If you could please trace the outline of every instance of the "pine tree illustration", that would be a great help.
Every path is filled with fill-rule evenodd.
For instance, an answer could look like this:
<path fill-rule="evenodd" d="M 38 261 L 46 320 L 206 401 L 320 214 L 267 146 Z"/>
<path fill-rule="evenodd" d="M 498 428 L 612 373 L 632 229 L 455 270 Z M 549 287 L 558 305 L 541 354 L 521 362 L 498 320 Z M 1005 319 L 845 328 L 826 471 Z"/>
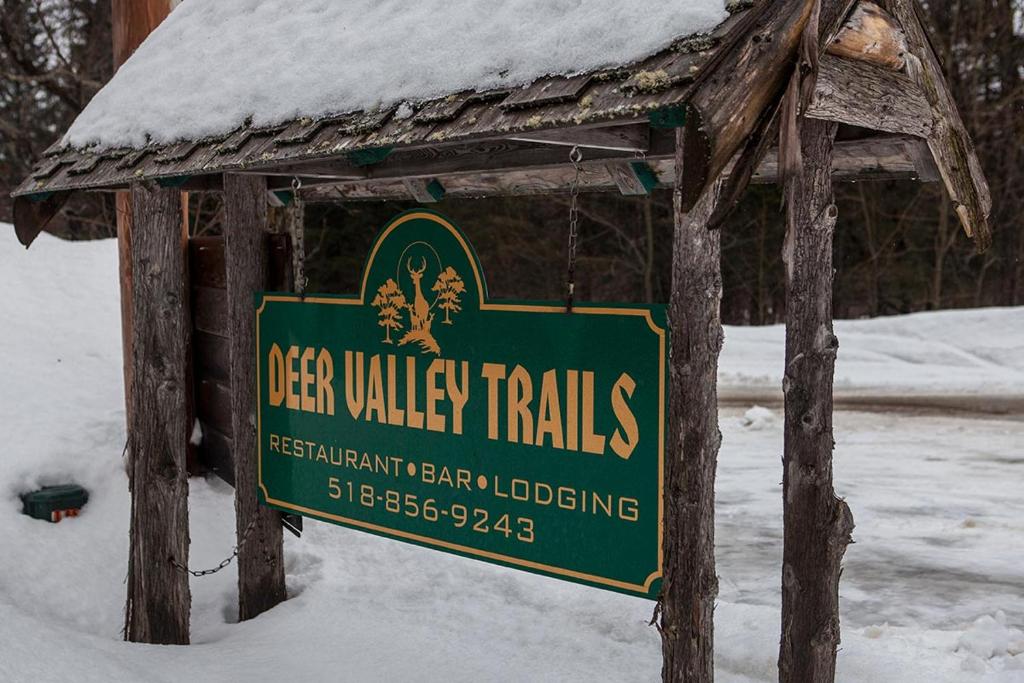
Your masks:
<path fill-rule="evenodd" d="M 386 333 L 384 343 L 393 344 L 390 334 L 392 330 L 398 330 L 403 328 L 401 311 L 406 308 L 407 304 L 404 294 L 394 280 L 389 278 L 385 283 L 378 288 L 377 293 L 371 304 L 378 308 L 379 326 L 385 327 Z"/>
<path fill-rule="evenodd" d="M 445 313 L 444 324 L 452 324 L 450 316 L 462 310 L 460 296 L 465 290 L 464 283 L 458 273 L 449 265 L 438 277 L 431 289 L 439 294 L 440 306 Z"/>

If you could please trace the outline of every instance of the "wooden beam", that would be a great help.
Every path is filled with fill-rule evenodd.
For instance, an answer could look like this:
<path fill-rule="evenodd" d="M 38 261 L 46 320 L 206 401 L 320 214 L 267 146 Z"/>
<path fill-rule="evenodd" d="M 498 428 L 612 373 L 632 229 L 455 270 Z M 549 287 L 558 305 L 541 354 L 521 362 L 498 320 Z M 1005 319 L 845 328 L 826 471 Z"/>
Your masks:
<path fill-rule="evenodd" d="M 132 291 L 132 338 L 133 368 L 128 434 L 129 476 L 131 495 L 130 546 L 125 639 L 135 642 L 187 645 L 189 638 L 190 593 L 187 575 L 179 567 L 187 567 L 189 558 L 187 448 L 192 427 L 187 417 L 187 358 L 190 334 L 188 307 L 186 245 L 181 232 L 181 195 L 179 191 L 134 185 L 132 192 L 133 223 L 136 227 L 130 258 L 135 279 Z"/>
<path fill-rule="evenodd" d="M 784 382 L 785 408 L 783 475 L 784 533 L 782 579 L 782 630 L 779 660 L 779 683 L 824 683 L 834 681 L 836 650 L 840 640 L 838 589 L 842 558 L 854 525 L 848 506 L 835 496 L 832 484 L 833 429 L 832 424 L 834 366 L 838 344 L 832 326 L 833 237 L 837 216 L 831 181 L 832 149 L 837 123 L 805 119 L 801 128 L 802 171 L 786 179 L 787 230 L 782 254 L 786 270 L 786 353 Z"/>
<path fill-rule="evenodd" d="M 577 146 L 582 148 L 627 151 L 632 152 L 647 152 L 650 147 L 650 130 L 646 123 L 637 124 L 552 130 L 518 134 L 509 136 L 509 140 L 566 146 Z"/>
<path fill-rule="evenodd" d="M 916 0 L 889 0 L 889 9 L 906 33 L 909 51 L 907 66 L 911 76 L 920 85 L 932 109 L 934 124 L 928 143 L 956 212 L 967 235 L 973 238 L 978 249 L 983 252 L 991 245 L 992 235 L 988 220 L 992 209 L 992 202 L 987 182 L 969 134 L 964 125 L 924 26 L 918 13 L 920 9 Z"/>
<path fill-rule="evenodd" d="M 913 139 L 906 139 L 903 144 L 907 157 L 913 164 L 917 173 L 918 180 L 924 183 L 941 182 L 941 176 L 935 162 L 928 144 L 925 140 Z"/>
<path fill-rule="evenodd" d="M 722 291 L 720 231 L 706 229 L 718 198 L 719 184 L 714 182 L 687 213 L 678 191 L 675 195 L 675 221 L 669 319 L 671 329 L 669 421 L 667 429 L 663 587 L 658 606 L 663 657 L 662 679 L 666 683 L 710 682 L 714 679 L 713 616 L 718 587 L 714 555 L 714 481 L 721 436 L 718 423 L 717 392 L 717 367 L 723 339 L 720 311 Z M 677 183 L 681 183 L 685 174 L 681 146 L 675 162 Z M 679 144 L 683 144 L 683 132 L 679 132 Z"/>
<path fill-rule="evenodd" d="M 622 195 L 627 196 L 638 196 L 647 195 L 659 185 L 659 177 L 649 164 L 644 161 L 636 160 L 624 161 L 610 162 L 604 166 Z"/>
<path fill-rule="evenodd" d="M 444 196 L 445 192 L 442 184 L 437 180 L 433 178 L 408 178 L 401 180 L 404 186 L 415 201 L 422 203 L 436 203 Z"/>
<path fill-rule="evenodd" d="M 828 54 L 860 61 L 896 71 L 900 71 L 905 67 L 906 39 L 893 17 L 875 3 L 861 0 L 834 39 L 828 43 L 826 50 Z"/>
<path fill-rule="evenodd" d="M 699 74 L 691 92 L 684 130 L 687 173 L 680 188 L 684 211 L 689 211 L 712 181 L 716 181 L 756 128 L 763 114 L 778 101 L 791 72 L 799 41 L 818 0 L 774 0 L 756 4 L 732 31 L 711 61 Z"/>
<path fill-rule="evenodd" d="M 878 66 L 836 57 L 824 56 L 820 62 L 814 97 L 806 113 L 808 117 L 839 122 L 884 132 L 907 134 L 925 138 L 932 132 L 932 112 L 928 101 L 916 83 L 905 76 Z"/>
<path fill-rule="evenodd" d="M 56 192 L 38 197 L 29 197 L 19 196 L 14 199 L 13 214 L 13 221 L 17 238 L 24 247 L 28 248 L 44 228 L 59 212 L 70 196 L 72 192 Z"/>
<path fill-rule="evenodd" d="M 256 372 L 257 357 L 254 294 L 265 288 L 267 280 L 267 250 L 265 244 L 265 233 L 267 222 L 266 181 L 263 177 L 228 174 L 224 180 L 224 224 L 231 396 L 230 412 L 234 467 L 236 522 L 238 545 L 239 620 L 250 619 L 286 600 L 281 520 L 278 511 L 258 505 L 257 493 Z"/>
<path fill-rule="evenodd" d="M 309 177 L 335 177 L 352 180 L 396 178 L 428 178 L 479 173 L 496 173 L 506 171 L 526 171 L 554 167 L 570 167 L 567 151 L 559 147 L 501 139 L 492 139 L 470 144 L 398 150 L 378 164 L 362 169 L 356 168 L 343 160 L 327 160 L 262 169 L 252 169 L 251 173 Z M 649 159 L 671 158 L 674 153 L 673 131 L 652 131 L 650 145 L 645 157 Z M 615 159 L 633 159 L 636 155 L 621 150 L 592 149 L 584 151 L 584 165 Z"/>
<path fill-rule="evenodd" d="M 923 143 L 922 139 L 906 136 L 887 135 L 836 143 L 833 164 L 833 180 L 880 180 L 917 178 L 922 172 L 907 150 L 915 141 Z M 518 196 L 568 193 L 574 178 L 573 168 L 565 163 L 532 170 L 515 170 L 498 173 L 481 172 L 438 176 L 448 198 L 465 198 L 485 196 Z M 416 199 L 402 179 L 384 178 L 334 183 L 302 180 L 306 199 L 315 202 L 348 201 L 404 200 Z M 631 158 L 587 164 L 580 179 L 581 191 L 611 191 L 640 192 L 639 180 L 627 166 L 635 160 Z M 751 179 L 755 183 L 770 183 L 778 180 L 777 150 L 769 150 Z M 674 161 L 665 157 L 648 162 L 661 188 L 671 188 L 674 181 Z"/>

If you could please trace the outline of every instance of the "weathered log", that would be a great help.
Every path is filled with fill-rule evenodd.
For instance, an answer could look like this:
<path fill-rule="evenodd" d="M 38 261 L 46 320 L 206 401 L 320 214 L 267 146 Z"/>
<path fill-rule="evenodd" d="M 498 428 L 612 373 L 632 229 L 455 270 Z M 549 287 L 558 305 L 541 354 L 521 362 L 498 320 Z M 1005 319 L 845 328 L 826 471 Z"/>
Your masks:
<path fill-rule="evenodd" d="M 853 528 L 853 520 L 847 504 L 836 497 L 832 485 L 833 430 L 832 425 L 834 363 L 838 346 L 832 323 L 832 240 L 837 217 L 831 181 L 832 151 L 837 123 L 805 119 L 801 128 L 802 171 L 791 175 L 787 183 L 787 228 L 783 256 L 786 269 L 786 361 L 784 381 L 785 413 L 783 469 L 784 535 L 782 582 L 782 630 L 779 661 L 781 683 L 819 683 L 834 680 L 836 651 L 839 640 L 838 587 L 842 558 Z"/>
<path fill-rule="evenodd" d="M 956 103 L 945 81 L 942 69 L 919 14 L 920 9 L 916 0 L 889 0 L 889 8 L 906 33 L 909 52 L 907 68 L 912 78 L 918 82 L 931 106 L 934 120 L 934 125 L 928 143 L 956 212 L 967 235 L 973 238 L 979 251 L 984 251 L 991 245 L 992 237 L 988 220 L 993 206 L 988 185 L 972 142 L 960 116 Z"/>
<path fill-rule="evenodd" d="M 706 66 L 694 90 L 704 89 L 710 114 L 716 120 L 708 121 L 698 108 L 691 106 L 685 130 L 690 141 L 688 184 L 684 189 L 684 204 L 711 178 L 718 178 L 728 163 L 735 167 L 722 190 L 719 206 L 709 222 L 709 228 L 716 229 L 736 205 L 769 147 L 769 136 L 774 137 L 779 128 L 784 84 L 791 78 L 789 65 L 794 63 L 806 27 L 817 31 L 818 45 L 835 35 L 856 0 L 816 0 L 801 7 L 801 15 L 793 15 L 797 7 L 789 9 L 790 16 L 775 17 L 774 22 L 784 21 L 785 30 L 774 36 L 771 11 L 785 11 L 782 2 L 763 3 L 740 22 L 730 35 L 738 36 L 739 44 L 721 47 L 712 64 Z M 743 83 L 728 88 L 737 90 L 731 96 L 715 93 L 713 87 L 723 85 L 732 75 L 730 69 L 742 69 Z M 788 46 L 782 54 L 761 47 L 771 59 L 764 57 L 756 49 L 762 42 L 771 45 L 781 37 Z M 713 146 L 717 146 L 717 156 L 711 152 Z"/>
<path fill-rule="evenodd" d="M 669 421 L 665 469 L 664 579 L 659 604 L 663 659 L 662 679 L 667 683 L 713 681 L 713 611 L 718 589 L 714 558 L 714 482 L 721 436 L 718 425 L 717 398 L 717 363 L 723 340 L 720 310 L 722 290 L 720 232 L 705 227 L 717 200 L 719 183 L 713 183 L 687 213 L 679 191 L 684 175 L 682 132 L 676 166 L 675 219 L 671 292 L 669 310 L 671 333 Z"/>
<path fill-rule="evenodd" d="M 898 71 L 903 69 L 905 65 L 906 39 L 893 18 L 875 3 L 864 0 L 858 3 L 853 12 L 834 39 L 829 43 L 826 49 L 828 54 L 860 61 Z"/>
<path fill-rule="evenodd" d="M 130 487 L 132 491 L 126 632 L 127 641 L 181 645 L 189 642 L 190 593 L 187 575 L 179 567 L 187 567 L 189 553 L 187 460 L 187 446 L 192 426 L 186 415 L 187 359 L 189 340 L 186 245 L 181 229 L 181 195 L 179 191 L 135 186 L 132 191 L 133 223 L 136 227 L 130 256 L 134 280 L 132 291 L 132 340 L 133 368 L 128 438 Z"/>
<path fill-rule="evenodd" d="M 924 138 L 932 132 L 931 107 L 918 85 L 902 74 L 862 62 L 826 56 L 820 62 L 813 100 L 805 113 L 808 117 L 833 121 L 880 131 L 913 135 Z"/>
<path fill-rule="evenodd" d="M 133 403 L 131 393 L 133 378 L 132 350 L 133 322 L 131 305 L 133 282 L 133 273 L 131 265 L 132 241 L 132 210 L 129 192 L 122 191 L 117 193 L 115 201 L 116 232 L 118 243 L 122 339 L 123 377 L 125 392 L 126 417 L 130 424 Z M 172 10 L 172 0 L 111 0 L 111 19 L 113 62 L 116 71 Z M 187 234 L 187 198 L 181 204 Z"/>
<path fill-rule="evenodd" d="M 225 221 L 224 225 L 227 286 L 231 399 L 230 404 L 235 487 L 236 531 L 238 542 L 239 619 L 244 620 L 255 617 L 286 599 L 283 559 L 282 527 L 279 513 L 257 503 L 256 363 L 254 294 L 265 287 L 267 276 L 267 251 L 265 245 L 265 231 L 267 220 L 266 180 L 258 176 L 226 175 L 224 182 Z"/>
<path fill-rule="evenodd" d="M 834 180 L 866 180 L 912 179 L 918 176 L 917 156 L 909 156 L 907 142 L 923 140 L 906 136 L 886 135 L 875 137 L 841 141 L 836 144 L 833 173 Z M 566 163 L 559 166 L 538 170 L 439 176 L 447 198 L 469 198 L 485 196 L 534 196 L 569 192 L 574 179 L 574 169 Z M 303 194 L 309 202 L 408 200 L 415 198 L 402 181 L 388 178 L 361 181 L 329 182 L 304 181 Z M 630 164 L 623 161 L 589 165 L 579 181 L 580 191 L 622 191 L 621 178 L 610 164 Z M 772 183 L 777 181 L 778 166 L 776 150 L 769 149 L 751 179 L 751 183 Z M 671 188 L 674 183 L 674 161 L 670 159 L 649 159 L 648 163 L 658 180 L 658 188 Z M 726 176 L 734 170 L 731 164 L 726 170 Z"/>
<path fill-rule="evenodd" d="M 692 88 L 684 131 L 684 160 L 688 172 L 682 179 L 682 210 L 687 213 L 703 194 L 706 187 L 717 179 L 757 126 L 765 110 L 775 106 L 789 76 L 801 35 L 811 16 L 817 0 L 774 0 L 757 4 L 731 32 L 712 60 L 700 73 Z"/>

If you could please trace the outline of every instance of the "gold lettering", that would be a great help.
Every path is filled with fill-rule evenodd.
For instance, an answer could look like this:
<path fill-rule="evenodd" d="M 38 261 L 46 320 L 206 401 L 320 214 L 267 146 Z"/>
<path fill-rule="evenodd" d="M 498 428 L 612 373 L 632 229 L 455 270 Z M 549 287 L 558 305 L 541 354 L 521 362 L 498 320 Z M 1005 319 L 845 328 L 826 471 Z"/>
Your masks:
<path fill-rule="evenodd" d="M 350 413 L 354 419 L 358 419 L 363 409 L 364 401 L 363 352 L 345 351 L 346 401 Z"/>
<path fill-rule="evenodd" d="M 317 358 L 317 386 L 316 393 L 317 413 L 334 416 L 334 395 L 332 383 L 334 376 L 333 359 L 325 347 L 320 352 Z"/>
<path fill-rule="evenodd" d="M 594 372 L 585 370 L 582 374 L 583 383 L 582 400 L 583 398 L 582 422 L 583 431 L 582 440 L 583 451 L 594 454 L 604 454 L 605 437 L 594 432 Z"/>
<path fill-rule="evenodd" d="M 455 361 L 448 359 L 445 363 L 446 385 L 447 391 L 452 403 L 452 434 L 463 434 L 462 423 L 463 409 L 468 399 L 468 390 L 469 384 L 468 379 L 469 365 L 467 361 L 462 361 L 461 365 L 462 373 L 462 384 L 461 389 L 455 379 L 456 369 Z"/>
<path fill-rule="evenodd" d="M 422 429 L 424 425 L 424 413 L 416 408 L 416 383 L 415 379 L 416 365 L 415 357 L 410 356 L 406 358 L 407 372 L 406 380 L 407 388 L 407 400 L 406 404 L 407 422 L 408 426 L 417 429 Z"/>
<path fill-rule="evenodd" d="M 269 351 L 268 360 L 269 400 L 271 406 L 277 407 L 281 405 L 284 400 L 285 391 L 284 386 L 284 359 L 282 351 L 279 345 L 274 343 Z"/>
<path fill-rule="evenodd" d="M 576 503 L 575 490 L 567 487 L 559 486 L 557 489 L 557 504 L 559 508 L 570 510 L 576 509 Z"/>
<path fill-rule="evenodd" d="M 383 391 L 383 383 L 382 372 L 379 354 L 375 354 L 370 359 L 367 382 L 366 403 L 366 412 L 365 419 L 370 422 L 372 414 L 377 413 L 377 421 L 383 424 L 387 423 Z"/>
<path fill-rule="evenodd" d="M 511 482 L 511 496 L 514 500 L 521 501 L 525 501 L 529 499 L 529 482 L 526 480 L 513 478 Z M 521 486 L 519 491 L 517 494 L 517 485 Z"/>
<path fill-rule="evenodd" d="M 445 371 L 445 362 L 440 359 L 434 359 L 428 367 L 426 378 L 426 426 L 429 431 L 445 431 L 446 417 L 437 412 L 437 403 L 444 399 L 444 390 L 437 386 L 437 375 Z"/>
<path fill-rule="evenodd" d="M 620 430 L 616 428 L 609 443 L 612 450 L 621 458 L 628 460 L 638 443 L 638 428 L 636 419 L 625 398 L 631 398 L 636 388 L 636 383 L 628 373 L 622 373 L 619 378 L 612 387 L 611 402 L 614 413 L 620 424 L 622 431 L 626 434 L 624 439 L 620 434 Z"/>
<path fill-rule="evenodd" d="M 522 444 L 533 445 L 533 418 L 528 408 L 533 396 L 531 379 L 525 368 L 517 364 L 509 376 L 508 385 L 508 402 L 507 411 L 508 433 L 508 441 L 514 443 L 520 442 L 520 422 L 522 425 Z"/>
<path fill-rule="evenodd" d="M 397 390 L 396 385 L 397 381 L 396 364 L 396 356 L 388 354 L 387 359 L 387 422 L 391 425 L 399 426 L 404 423 L 405 413 L 402 409 L 397 406 Z"/>
<path fill-rule="evenodd" d="M 579 451 L 578 439 L 579 435 L 578 412 L 579 391 L 578 390 L 578 370 L 568 370 L 566 374 L 566 427 L 565 431 L 566 441 L 566 449 L 574 451 Z"/>
<path fill-rule="evenodd" d="M 484 362 L 482 368 L 482 376 L 487 379 L 488 389 L 488 438 L 496 441 L 499 437 L 498 413 L 499 393 L 499 384 L 506 376 L 506 367 L 502 364 Z"/>
<path fill-rule="evenodd" d="M 638 509 L 639 502 L 633 498 L 624 497 L 619 499 L 619 503 L 618 507 L 619 517 L 624 520 L 633 522 L 637 521 L 639 516 Z"/>
<path fill-rule="evenodd" d="M 549 435 L 553 448 L 564 449 L 564 443 L 558 392 L 556 371 L 552 369 L 547 371 L 543 374 L 536 434 L 536 445 L 544 446 L 544 436 Z"/>
<path fill-rule="evenodd" d="M 551 486 L 542 482 L 535 482 L 535 502 L 539 505 L 549 505 L 553 500 L 553 492 Z M 541 493 L 542 487 L 546 492 L 546 498 L 542 500 Z"/>
<path fill-rule="evenodd" d="M 312 347 L 307 347 L 302 353 L 300 359 L 300 390 L 301 410 L 308 412 L 316 412 L 316 397 L 310 394 L 310 390 L 314 385 L 315 375 L 310 366 L 314 363 L 315 357 L 315 349 Z"/>
<path fill-rule="evenodd" d="M 298 359 L 299 353 L 297 346 L 290 346 L 285 356 L 285 382 L 286 404 L 287 408 L 296 410 L 300 409 L 300 401 L 299 396 L 295 391 L 295 386 L 299 380 L 299 374 L 294 365 Z"/>

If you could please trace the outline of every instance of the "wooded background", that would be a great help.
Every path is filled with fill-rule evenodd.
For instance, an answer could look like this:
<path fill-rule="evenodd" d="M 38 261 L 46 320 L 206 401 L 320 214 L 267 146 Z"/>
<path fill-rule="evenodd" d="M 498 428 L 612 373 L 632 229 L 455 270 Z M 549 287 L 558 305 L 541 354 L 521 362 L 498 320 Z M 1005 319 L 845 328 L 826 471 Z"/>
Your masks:
<path fill-rule="evenodd" d="M 962 232 L 940 185 L 902 181 L 838 184 L 835 191 L 840 214 L 835 241 L 834 313 L 843 319 L 941 308 L 1023 304 L 1024 292 L 1024 0 L 929 0 L 926 4 L 935 45 L 969 131 L 973 136 L 992 190 L 994 242 L 991 251 L 979 255 Z M 10 190 L 28 174 L 31 166 L 112 74 L 110 0 L 0 0 L 0 220 L 11 216 Z M 580 301 L 667 301 L 670 273 L 672 216 L 670 191 L 658 191 L 644 199 L 598 194 L 582 194 L 577 290 Z M 465 229 L 480 254 L 493 297 L 528 299 L 560 299 L 564 289 L 569 197 L 545 197 L 443 201 L 433 206 Z M 784 225 L 779 187 L 753 186 L 723 229 L 723 321 L 733 324 L 766 324 L 784 320 L 784 279 L 780 255 Z M 307 271 L 310 291 L 354 292 L 371 239 L 390 216 L 412 204 L 385 202 L 307 207 Z M 114 196 L 78 193 L 49 228 L 69 240 L 114 236 Z M 195 235 L 219 233 L 223 210 L 217 195 L 191 195 L 191 229 Z"/>

